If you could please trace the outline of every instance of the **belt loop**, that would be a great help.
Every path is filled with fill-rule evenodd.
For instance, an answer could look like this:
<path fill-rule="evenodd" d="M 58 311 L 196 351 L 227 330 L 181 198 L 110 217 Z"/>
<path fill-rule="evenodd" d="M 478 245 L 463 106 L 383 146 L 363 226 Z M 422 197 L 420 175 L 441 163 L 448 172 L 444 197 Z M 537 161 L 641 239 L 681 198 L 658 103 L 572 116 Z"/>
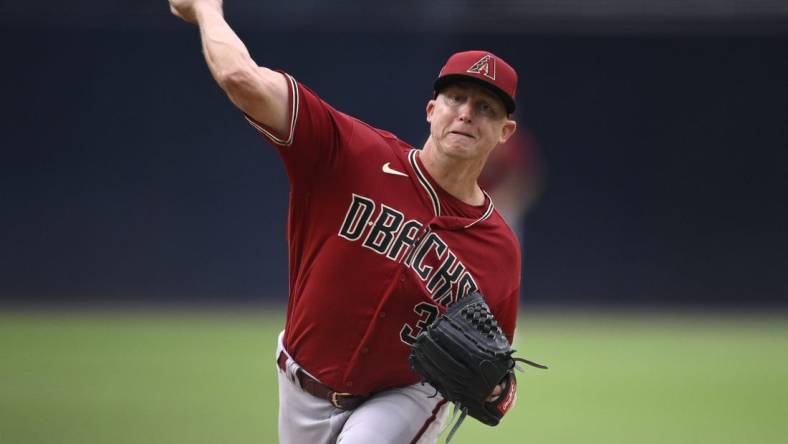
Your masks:
<path fill-rule="evenodd" d="M 298 388 L 302 389 L 300 381 L 298 377 L 297 378 L 298 366 L 296 362 L 284 351 L 280 351 L 280 352 L 277 358 L 277 365 L 279 368 L 292 383 Z"/>
<path fill-rule="evenodd" d="M 288 376 L 291 380 L 299 389 L 303 389 L 301 382 L 299 377 L 298 379 L 298 372 L 300 368 L 297 363 L 288 356 L 286 363 Z"/>

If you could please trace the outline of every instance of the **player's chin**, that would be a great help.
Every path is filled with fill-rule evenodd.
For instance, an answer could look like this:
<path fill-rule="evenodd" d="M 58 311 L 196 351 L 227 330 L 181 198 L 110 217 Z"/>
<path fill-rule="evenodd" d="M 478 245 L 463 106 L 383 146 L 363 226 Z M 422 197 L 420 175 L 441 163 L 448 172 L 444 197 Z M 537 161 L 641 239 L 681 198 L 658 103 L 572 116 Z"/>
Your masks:
<path fill-rule="evenodd" d="M 479 150 L 474 140 L 470 139 L 467 141 L 463 141 L 446 144 L 446 154 L 450 157 L 460 159 L 472 159 L 479 156 Z"/>

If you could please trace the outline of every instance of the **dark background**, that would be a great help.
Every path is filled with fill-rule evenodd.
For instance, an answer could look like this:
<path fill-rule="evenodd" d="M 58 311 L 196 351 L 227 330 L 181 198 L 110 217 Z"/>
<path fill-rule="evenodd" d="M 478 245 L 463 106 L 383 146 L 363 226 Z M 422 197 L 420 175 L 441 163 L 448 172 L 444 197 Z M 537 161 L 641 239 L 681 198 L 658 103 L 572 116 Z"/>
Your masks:
<path fill-rule="evenodd" d="M 524 303 L 533 305 L 614 306 L 785 307 L 788 299 L 788 128 L 788 29 L 777 19 L 760 28 L 756 19 L 712 21 L 697 29 L 689 19 L 660 21 L 593 18 L 574 28 L 571 21 L 530 20 L 540 25 L 524 31 L 516 26 L 467 26 L 474 21 L 430 27 L 428 18 L 398 30 L 394 18 L 380 26 L 314 26 L 315 18 L 260 26 L 244 14 L 254 4 L 227 5 L 227 14 L 259 64 L 286 70 L 341 109 L 420 147 L 428 132 L 423 110 L 439 68 L 452 51 L 487 48 L 511 62 L 520 71 L 519 121 L 530 129 L 543 150 L 547 168 L 545 195 L 528 216 L 524 237 Z M 96 14 L 0 8 L 0 82 L 3 100 L 0 139 L 0 298 L 10 304 L 253 302 L 287 300 L 285 228 L 288 186 L 277 155 L 247 124 L 214 83 L 202 59 L 197 30 L 169 16 L 163 2 L 136 15 L 125 10 Z"/>

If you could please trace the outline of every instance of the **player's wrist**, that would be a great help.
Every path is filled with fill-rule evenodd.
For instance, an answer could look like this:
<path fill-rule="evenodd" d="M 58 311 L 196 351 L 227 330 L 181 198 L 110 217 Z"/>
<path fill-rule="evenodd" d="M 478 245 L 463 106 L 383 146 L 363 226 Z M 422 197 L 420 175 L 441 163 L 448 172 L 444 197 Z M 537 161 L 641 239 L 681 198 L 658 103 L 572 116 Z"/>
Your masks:
<path fill-rule="evenodd" d="M 194 14 L 197 24 L 200 26 L 212 19 L 224 19 L 222 7 L 220 3 L 205 1 L 200 2 L 196 2 L 193 7 L 194 9 Z"/>

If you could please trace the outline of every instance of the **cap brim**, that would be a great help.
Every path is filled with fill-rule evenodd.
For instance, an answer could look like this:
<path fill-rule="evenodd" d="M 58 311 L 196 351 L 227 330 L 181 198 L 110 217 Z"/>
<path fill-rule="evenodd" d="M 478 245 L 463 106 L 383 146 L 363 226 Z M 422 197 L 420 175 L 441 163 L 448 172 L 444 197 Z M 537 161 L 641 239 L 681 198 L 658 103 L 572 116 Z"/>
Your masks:
<path fill-rule="evenodd" d="M 467 81 L 484 87 L 496 94 L 502 101 L 509 115 L 515 111 L 516 105 L 513 99 L 505 92 L 494 84 L 487 82 L 476 77 L 459 74 L 449 74 L 435 80 L 433 87 L 436 94 L 437 95 L 442 89 L 451 84 L 460 81 Z"/>

